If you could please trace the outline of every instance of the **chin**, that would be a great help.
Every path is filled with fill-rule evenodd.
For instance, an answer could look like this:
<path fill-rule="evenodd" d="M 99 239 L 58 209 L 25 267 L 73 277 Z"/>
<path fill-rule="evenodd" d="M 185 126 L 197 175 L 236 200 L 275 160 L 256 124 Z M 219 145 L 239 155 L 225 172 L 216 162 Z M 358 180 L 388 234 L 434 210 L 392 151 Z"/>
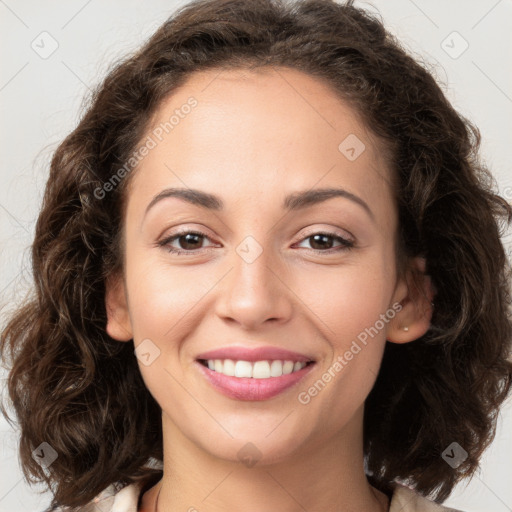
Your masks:
<path fill-rule="evenodd" d="M 298 432 L 287 437 L 284 437 L 276 432 L 270 433 L 275 425 L 270 429 L 265 429 L 258 432 L 254 428 L 250 434 L 241 429 L 240 434 L 231 430 L 232 438 L 226 434 L 221 437 L 215 436 L 215 442 L 210 442 L 210 440 L 199 439 L 195 442 L 214 457 L 231 462 L 241 463 L 247 467 L 277 464 L 285 461 L 293 457 L 301 445 Z"/>

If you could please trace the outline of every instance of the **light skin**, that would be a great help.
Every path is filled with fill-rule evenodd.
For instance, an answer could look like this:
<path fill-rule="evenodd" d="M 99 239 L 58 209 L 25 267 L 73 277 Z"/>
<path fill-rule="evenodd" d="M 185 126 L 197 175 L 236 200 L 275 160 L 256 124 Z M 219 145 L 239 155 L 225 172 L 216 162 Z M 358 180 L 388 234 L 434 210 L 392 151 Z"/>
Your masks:
<path fill-rule="evenodd" d="M 414 286 L 410 272 L 402 279 L 397 275 L 395 247 L 398 218 L 390 184 L 391 173 L 381 147 L 354 111 L 323 82 L 297 70 L 282 67 L 259 70 L 211 70 L 195 74 L 161 104 L 153 120 L 153 127 L 166 120 L 192 96 L 199 102 L 141 162 L 131 179 L 124 221 L 124 273 L 107 282 L 108 335 L 123 342 L 150 340 L 161 352 L 149 366 L 138 362 L 145 384 L 162 409 L 164 448 L 164 478 L 143 495 L 143 510 L 152 512 L 159 489 L 158 511 L 196 509 L 201 512 L 279 510 L 285 512 L 311 510 L 373 512 L 388 510 L 389 498 L 369 485 L 363 466 L 363 406 L 378 373 L 386 340 L 397 343 L 409 343 L 424 334 L 430 325 L 433 290 L 427 275 Z M 233 344 L 246 347 L 274 346 L 313 356 L 316 366 L 297 385 L 266 401 L 232 400 L 216 391 L 199 372 L 195 360 L 199 353 Z M 358 335 L 399 302 L 403 307 L 306 406 L 298 401 L 298 394 L 309 389 L 349 348 Z M 368 209 L 348 197 L 334 197 L 294 211 L 283 210 L 283 200 L 289 194 L 320 188 L 344 189 L 366 203 Z M 162 198 L 146 210 L 157 194 L 171 187 L 197 189 L 219 197 L 225 208 L 212 211 L 175 197 Z M 365 150 L 352 162 L 337 147 L 351 133 L 365 143 Z M 242 258 L 236 248 L 250 235 L 263 251 L 251 264 Z M 257 447 L 259 460 L 251 468 L 238 458 L 238 451 L 249 442 Z M 205 237 L 176 239 L 164 246 L 158 244 L 180 229 L 203 232 Z M 349 250 L 334 237 L 315 239 L 313 235 L 331 232 L 354 243 Z M 412 260 L 411 268 L 424 269 L 424 259 Z M 169 247 L 189 252 L 180 256 L 169 252 Z"/>

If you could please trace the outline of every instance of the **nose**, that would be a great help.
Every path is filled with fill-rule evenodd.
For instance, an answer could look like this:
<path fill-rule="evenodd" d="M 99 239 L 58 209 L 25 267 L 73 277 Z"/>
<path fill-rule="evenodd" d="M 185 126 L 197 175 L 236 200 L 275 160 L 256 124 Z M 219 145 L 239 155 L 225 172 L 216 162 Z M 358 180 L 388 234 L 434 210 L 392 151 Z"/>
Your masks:
<path fill-rule="evenodd" d="M 250 258 L 246 258 L 243 252 L 234 251 L 229 261 L 230 270 L 219 285 L 216 307 L 216 314 L 225 321 L 236 323 L 245 330 L 252 330 L 262 326 L 266 322 L 274 325 L 284 323 L 290 318 L 293 308 L 293 301 L 294 293 L 286 282 L 286 277 L 279 262 L 271 253 L 271 249 L 262 248 L 262 252 L 252 262 Z M 253 245 L 250 250 L 255 250 Z"/>

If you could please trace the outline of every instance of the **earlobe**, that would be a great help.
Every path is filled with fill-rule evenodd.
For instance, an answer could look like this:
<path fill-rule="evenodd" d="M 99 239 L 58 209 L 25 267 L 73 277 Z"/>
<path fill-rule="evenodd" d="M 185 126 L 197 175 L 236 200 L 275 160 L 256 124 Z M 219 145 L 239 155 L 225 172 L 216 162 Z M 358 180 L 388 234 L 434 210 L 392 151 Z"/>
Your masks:
<path fill-rule="evenodd" d="M 429 330 L 433 311 L 433 301 L 435 294 L 435 289 L 430 276 L 425 273 L 425 258 L 418 257 L 413 260 L 411 265 L 406 274 L 406 279 L 401 281 L 397 287 L 395 293 L 394 300 L 400 302 L 402 309 L 388 325 L 386 336 L 387 340 L 394 343 L 405 343 L 416 340 L 425 334 Z"/>
<path fill-rule="evenodd" d="M 106 330 L 108 335 L 114 339 L 120 341 L 130 341 L 133 337 L 131 322 L 129 312 L 126 292 L 124 282 L 121 276 L 107 278 L 106 284 L 105 305 L 106 306 L 107 320 Z"/>

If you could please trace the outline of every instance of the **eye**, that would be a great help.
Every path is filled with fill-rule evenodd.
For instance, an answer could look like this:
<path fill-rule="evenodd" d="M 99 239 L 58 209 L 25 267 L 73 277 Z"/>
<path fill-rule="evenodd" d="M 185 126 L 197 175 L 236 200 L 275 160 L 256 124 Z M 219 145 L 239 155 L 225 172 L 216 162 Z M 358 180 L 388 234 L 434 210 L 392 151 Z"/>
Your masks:
<path fill-rule="evenodd" d="M 166 248 L 170 252 L 176 254 L 181 254 L 192 253 L 197 250 L 202 248 L 200 245 L 201 239 L 209 239 L 206 234 L 198 231 L 192 231 L 184 230 L 164 239 L 158 243 L 158 245 Z M 170 245 L 177 240 L 179 247 L 177 248 Z"/>
<path fill-rule="evenodd" d="M 183 230 L 168 237 L 159 242 L 158 245 L 165 248 L 171 253 L 179 255 L 188 254 L 192 254 L 204 247 L 200 247 L 202 239 L 210 239 L 207 235 L 199 231 Z M 301 243 L 308 240 L 313 240 L 313 246 L 311 250 L 317 253 L 327 253 L 340 252 L 344 250 L 348 250 L 354 247 L 354 242 L 335 233 L 325 232 L 318 232 L 303 238 Z M 341 244 L 337 247 L 333 247 L 333 240 Z M 172 246 L 173 242 L 178 242 L 179 247 Z"/>
<path fill-rule="evenodd" d="M 301 243 L 308 240 L 313 240 L 312 245 L 312 250 L 318 253 L 328 253 L 339 252 L 350 249 L 354 247 L 354 242 L 335 233 L 327 232 L 319 232 L 309 235 L 303 239 Z M 333 240 L 339 242 L 339 246 L 333 248 Z"/>

